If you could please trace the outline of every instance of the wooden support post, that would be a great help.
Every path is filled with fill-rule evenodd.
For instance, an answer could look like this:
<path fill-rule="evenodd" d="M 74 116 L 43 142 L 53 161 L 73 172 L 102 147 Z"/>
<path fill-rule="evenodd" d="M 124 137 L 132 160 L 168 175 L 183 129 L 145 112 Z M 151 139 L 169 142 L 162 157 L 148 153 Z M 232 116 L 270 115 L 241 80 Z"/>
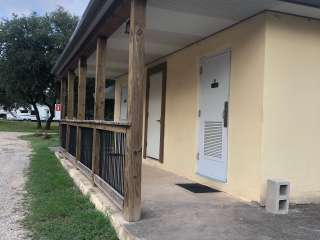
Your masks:
<path fill-rule="evenodd" d="M 143 119 L 143 95 L 145 83 L 144 40 L 146 5 L 146 0 L 131 0 L 130 32 L 129 41 L 129 63 L 128 86 L 128 120 L 131 125 L 127 133 L 127 142 L 125 163 L 124 184 L 124 216 L 126 220 L 131 222 L 138 221 L 141 217 L 141 179 L 142 157 L 142 141 Z"/>
<path fill-rule="evenodd" d="M 99 129 L 98 131 L 95 127 L 93 130 L 93 139 L 92 156 L 92 160 L 93 158 L 92 165 L 92 173 L 94 177 L 94 174 L 98 175 L 100 171 L 100 136 Z"/>
<path fill-rule="evenodd" d="M 67 118 L 69 119 L 73 119 L 74 117 L 74 88 L 75 76 L 73 72 L 71 71 L 69 71 L 68 74 L 68 93 L 67 113 Z"/>
<path fill-rule="evenodd" d="M 79 59 L 78 68 L 79 73 L 78 88 L 78 112 L 77 110 L 78 115 L 78 117 L 77 115 L 78 120 L 85 120 L 85 112 L 86 94 L 86 81 L 87 69 L 87 65 L 86 58 L 81 58 Z"/>
<path fill-rule="evenodd" d="M 97 120 L 104 120 L 105 104 L 105 95 L 106 73 L 106 67 L 107 39 L 102 37 L 101 37 L 97 39 L 96 60 L 96 68 L 95 89 L 95 98 L 94 115 L 94 119 Z"/>
<path fill-rule="evenodd" d="M 66 118 L 69 119 L 73 119 L 74 117 L 74 84 L 75 76 L 73 72 L 71 71 L 68 72 L 67 97 L 67 114 Z M 70 127 L 71 126 L 67 125 L 66 134 L 66 149 L 69 153 L 70 137 Z"/>
<path fill-rule="evenodd" d="M 106 65 L 107 43 L 107 39 L 103 37 L 99 37 L 97 40 L 96 59 L 96 67 L 95 90 L 95 97 L 94 116 L 94 120 L 104 120 L 105 106 L 105 95 L 106 73 Z M 98 130 L 94 129 L 93 132 L 93 137 L 92 160 L 92 169 L 93 175 L 99 173 L 100 159 L 99 160 L 100 154 L 99 156 L 100 148 L 100 136 Z"/>
<path fill-rule="evenodd" d="M 76 150 L 76 161 L 80 161 L 81 153 L 81 127 L 78 126 L 77 129 L 77 135 Z"/>
<path fill-rule="evenodd" d="M 60 92 L 60 103 L 62 107 L 61 112 L 61 119 L 65 119 L 66 115 L 66 94 L 67 86 L 67 82 L 65 78 L 63 78 L 61 79 Z"/>
<path fill-rule="evenodd" d="M 61 119 L 65 119 L 66 115 L 66 96 L 67 84 L 67 80 L 65 78 L 61 78 L 60 87 L 60 96 L 61 112 Z M 62 129 L 60 124 L 59 134 L 60 132 L 60 140 L 62 136 Z M 67 147 L 66 145 L 65 147 Z"/>
<path fill-rule="evenodd" d="M 70 147 L 69 149 L 70 145 L 70 125 L 66 125 L 66 147 L 65 149 L 68 153 L 70 149 Z"/>
<path fill-rule="evenodd" d="M 78 66 L 78 102 L 77 107 L 78 105 L 77 115 L 77 119 L 80 120 L 85 120 L 85 113 L 86 93 L 86 84 L 87 66 L 87 62 L 86 58 L 83 57 L 79 59 Z M 76 158 L 79 162 L 81 155 L 81 128 L 77 126 L 77 141 L 76 154 Z"/>

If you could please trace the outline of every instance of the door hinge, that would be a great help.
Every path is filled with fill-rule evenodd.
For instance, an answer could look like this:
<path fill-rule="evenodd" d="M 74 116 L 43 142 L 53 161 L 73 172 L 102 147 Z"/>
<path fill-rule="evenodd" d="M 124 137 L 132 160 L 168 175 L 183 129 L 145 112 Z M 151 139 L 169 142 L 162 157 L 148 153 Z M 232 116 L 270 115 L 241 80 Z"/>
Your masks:
<path fill-rule="evenodd" d="M 199 72 L 201 76 L 203 72 L 203 67 L 201 66 L 200 65 Z"/>
<path fill-rule="evenodd" d="M 201 110 L 198 110 L 198 116 L 200 119 L 201 115 Z"/>
<path fill-rule="evenodd" d="M 199 151 L 196 156 L 197 160 L 199 160 L 200 156 Z"/>

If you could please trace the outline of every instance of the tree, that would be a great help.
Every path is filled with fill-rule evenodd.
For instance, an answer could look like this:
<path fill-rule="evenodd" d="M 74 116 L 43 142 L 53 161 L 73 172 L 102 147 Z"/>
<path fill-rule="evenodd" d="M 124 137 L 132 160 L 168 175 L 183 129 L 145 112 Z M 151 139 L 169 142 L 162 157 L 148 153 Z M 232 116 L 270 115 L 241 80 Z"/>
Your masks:
<path fill-rule="evenodd" d="M 7 94 L 6 90 L 1 88 L 0 89 L 0 105 L 5 108 L 4 109 L 8 110 L 12 109 L 15 105 L 14 99 L 9 95 L 11 94 Z"/>
<path fill-rule="evenodd" d="M 54 107 L 57 97 L 57 86 L 54 75 L 50 72 L 58 57 L 62 52 L 77 24 L 78 18 L 72 15 L 61 7 L 56 10 L 43 16 L 39 16 L 35 12 L 28 16 L 23 16 L 13 15 L 12 19 L 0 22 L 0 88 L 4 89 L 6 93 L 10 93 L 14 97 L 16 102 L 24 102 L 33 106 L 37 117 L 38 127 L 41 128 L 41 123 L 38 109 L 36 103 L 47 105 L 50 110 L 50 116 L 46 124 L 46 129 L 49 129 L 54 116 Z"/>
<path fill-rule="evenodd" d="M 47 20 L 50 24 L 50 39 L 52 40 L 52 44 L 50 50 L 48 50 L 50 54 L 50 70 L 51 70 L 57 59 L 64 49 L 75 29 L 78 21 L 78 17 L 72 15 L 61 7 L 60 6 L 57 10 L 51 13 L 46 16 Z M 45 101 L 42 102 L 49 107 L 51 115 L 48 120 L 46 125 L 46 129 L 50 129 L 50 125 L 54 117 L 54 105 L 55 105 L 59 90 L 58 91 L 59 85 L 55 82 L 54 77 L 52 77 L 49 85 L 45 92 Z"/>

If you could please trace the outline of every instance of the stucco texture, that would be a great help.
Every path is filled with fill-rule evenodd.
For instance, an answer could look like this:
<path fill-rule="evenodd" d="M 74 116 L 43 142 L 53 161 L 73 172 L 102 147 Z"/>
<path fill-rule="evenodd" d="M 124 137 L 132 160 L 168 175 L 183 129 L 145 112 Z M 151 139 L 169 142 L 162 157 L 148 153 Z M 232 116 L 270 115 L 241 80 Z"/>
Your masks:
<path fill-rule="evenodd" d="M 320 185 L 319 176 L 320 162 L 317 157 L 320 139 L 320 112 L 320 100 L 319 96 L 320 84 L 320 68 L 318 64 L 320 57 L 320 22 L 278 13 L 267 12 L 258 15 L 162 59 L 158 62 L 167 62 L 167 76 L 164 143 L 164 158 L 162 164 L 146 158 L 145 163 L 156 166 L 247 200 L 264 203 L 266 182 L 270 178 L 278 178 L 291 181 L 291 201 L 296 202 L 314 202 L 320 199 Z M 228 168 L 227 183 L 222 183 L 197 175 L 198 129 L 199 70 L 199 63 L 202 56 L 213 56 L 226 50 L 231 49 L 231 67 L 228 142 Z M 116 92 L 115 121 L 119 121 L 120 97 L 119 89 L 127 83 L 127 75 L 116 82 Z"/>
<path fill-rule="evenodd" d="M 165 119 L 164 154 L 163 164 L 147 159 L 147 163 L 157 166 L 193 180 L 197 181 L 244 198 L 258 201 L 260 194 L 260 181 L 261 171 L 260 153 L 262 106 L 262 94 L 264 63 L 265 15 L 261 15 L 202 41 L 174 54 L 161 61 L 167 61 L 166 115 Z M 230 108 L 228 167 L 228 182 L 225 184 L 204 178 L 197 175 L 198 129 L 198 116 L 197 118 L 199 91 L 199 63 L 202 56 L 213 56 L 227 49 L 231 49 L 232 58 L 231 63 L 230 98 L 229 104 Z M 115 121 L 119 120 L 119 110 L 120 94 L 116 93 L 116 108 Z M 116 90 L 120 89 L 126 80 L 122 77 L 117 83 Z"/>
<path fill-rule="evenodd" d="M 320 57 L 320 21 L 312 20 L 305 18 L 269 13 L 267 17 L 266 40 L 266 56 L 263 115 L 264 122 L 263 127 L 263 138 L 262 165 L 263 173 L 262 184 L 269 178 L 281 178 L 291 182 L 291 201 L 300 203 L 311 202 L 320 202 L 320 177 L 319 173 L 320 165 L 319 157 L 320 141 L 320 100 L 319 96 L 320 88 L 320 83 L 319 79 L 320 73 L 319 61 Z"/>

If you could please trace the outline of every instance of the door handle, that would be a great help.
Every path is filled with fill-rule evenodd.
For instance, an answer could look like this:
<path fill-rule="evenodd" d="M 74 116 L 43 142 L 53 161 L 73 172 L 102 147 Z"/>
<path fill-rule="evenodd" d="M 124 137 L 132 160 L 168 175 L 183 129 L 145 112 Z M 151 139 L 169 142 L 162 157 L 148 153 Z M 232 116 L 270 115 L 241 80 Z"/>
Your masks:
<path fill-rule="evenodd" d="M 225 101 L 224 104 L 223 117 L 224 127 L 227 128 L 228 126 L 228 111 L 229 113 L 228 108 L 228 101 Z"/>
<path fill-rule="evenodd" d="M 157 122 L 161 122 L 161 120 L 156 120 Z"/>

